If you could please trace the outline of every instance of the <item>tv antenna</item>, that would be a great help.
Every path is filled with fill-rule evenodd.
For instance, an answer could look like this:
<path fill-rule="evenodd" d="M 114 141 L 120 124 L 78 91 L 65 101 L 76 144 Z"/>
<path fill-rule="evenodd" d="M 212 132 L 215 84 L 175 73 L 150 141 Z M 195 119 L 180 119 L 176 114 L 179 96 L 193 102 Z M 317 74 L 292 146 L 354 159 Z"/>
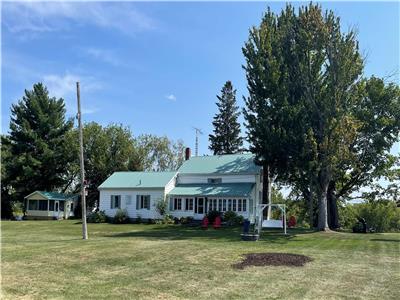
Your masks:
<path fill-rule="evenodd" d="M 199 134 L 203 134 L 202 130 L 198 128 L 194 127 L 192 128 L 194 129 L 196 133 L 195 146 L 195 156 L 198 156 L 198 138 Z"/>

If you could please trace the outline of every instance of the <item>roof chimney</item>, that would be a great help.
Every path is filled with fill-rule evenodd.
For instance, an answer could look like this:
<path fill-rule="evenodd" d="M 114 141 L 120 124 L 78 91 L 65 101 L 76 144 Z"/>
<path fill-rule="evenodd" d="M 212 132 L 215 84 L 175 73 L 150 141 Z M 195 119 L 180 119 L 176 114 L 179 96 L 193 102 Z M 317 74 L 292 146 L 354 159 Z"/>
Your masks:
<path fill-rule="evenodd" d="M 185 150 L 185 160 L 189 160 L 191 156 L 191 150 L 188 146 Z"/>

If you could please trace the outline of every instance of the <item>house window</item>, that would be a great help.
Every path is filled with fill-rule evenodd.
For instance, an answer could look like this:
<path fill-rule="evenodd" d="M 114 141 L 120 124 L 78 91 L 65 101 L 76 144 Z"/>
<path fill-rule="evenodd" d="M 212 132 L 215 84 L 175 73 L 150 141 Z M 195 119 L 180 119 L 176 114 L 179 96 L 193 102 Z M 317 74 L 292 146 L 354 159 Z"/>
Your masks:
<path fill-rule="evenodd" d="M 219 199 L 218 204 L 218 211 L 222 211 L 222 199 Z"/>
<path fill-rule="evenodd" d="M 215 199 L 213 201 L 213 210 L 217 210 L 217 201 L 219 200 Z"/>
<path fill-rule="evenodd" d="M 225 199 L 223 199 L 223 211 L 226 211 L 226 206 L 227 202 L 226 204 L 227 200 Z"/>
<path fill-rule="evenodd" d="M 231 211 L 232 209 L 232 200 L 230 199 L 228 199 L 228 211 Z"/>
<path fill-rule="evenodd" d="M 71 203 L 70 210 L 71 211 L 75 210 L 74 209 L 73 203 Z"/>
<path fill-rule="evenodd" d="M 180 198 L 174 198 L 174 205 L 173 210 L 182 210 L 182 199 Z"/>
<path fill-rule="evenodd" d="M 236 211 L 236 199 L 233 199 L 232 202 L 233 202 L 233 206 L 232 210 L 235 211 Z"/>
<path fill-rule="evenodd" d="M 208 199 L 208 210 L 211 211 L 213 206 L 213 199 Z"/>
<path fill-rule="evenodd" d="M 242 203 L 242 208 L 243 212 L 246 212 L 247 208 L 246 205 L 246 201 L 247 203 L 246 199 L 243 199 L 242 201 L 243 205 Z"/>
<path fill-rule="evenodd" d="M 145 209 L 150 210 L 150 195 L 137 195 L 137 203 L 136 208 L 139 209 Z"/>
<path fill-rule="evenodd" d="M 54 207 L 55 201 L 53 200 L 49 200 L 49 211 L 54 211 Z M 71 203 L 71 210 L 73 210 L 73 206 Z"/>
<path fill-rule="evenodd" d="M 49 210 L 48 209 L 48 200 L 39 200 L 39 206 L 38 210 L 45 211 Z"/>
<path fill-rule="evenodd" d="M 29 200 L 29 206 L 28 204 L 29 210 L 38 210 L 38 201 L 36 200 Z"/>
<path fill-rule="evenodd" d="M 64 211 L 65 206 L 65 202 L 64 201 L 60 201 L 59 209 L 60 211 Z"/>
<path fill-rule="evenodd" d="M 185 201 L 185 210 L 188 211 L 193 211 L 193 198 L 186 198 Z"/>
<path fill-rule="evenodd" d="M 242 199 L 238 199 L 238 211 L 242 211 Z"/>
<path fill-rule="evenodd" d="M 220 178 L 208 178 L 207 180 L 209 184 L 218 184 L 222 182 L 222 179 Z"/>
<path fill-rule="evenodd" d="M 119 195 L 111 195 L 111 209 L 114 209 L 121 208 L 121 196 Z"/>
<path fill-rule="evenodd" d="M 126 206 L 131 205 L 132 205 L 132 196 L 131 195 L 127 195 L 126 194 L 125 199 Z"/>

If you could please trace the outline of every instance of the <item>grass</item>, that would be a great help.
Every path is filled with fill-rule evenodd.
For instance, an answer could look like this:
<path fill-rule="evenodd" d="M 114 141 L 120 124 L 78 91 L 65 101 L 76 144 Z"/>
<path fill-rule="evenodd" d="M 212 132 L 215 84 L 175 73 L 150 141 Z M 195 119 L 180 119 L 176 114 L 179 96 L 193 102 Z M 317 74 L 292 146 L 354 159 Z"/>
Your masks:
<path fill-rule="evenodd" d="M 2 291 L 4 299 L 55 299 L 85 299 L 89 298 L 110 299 L 279 299 L 400 299 L 400 267 L 399 263 L 400 233 L 380 234 L 322 233 L 303 230 L 290 230 L 288 237 L 276 232 L 265 233 L 259 242 L 242 242 L 239 237 L 240 229 L 203 230 L 175 225 L 135 225 L 89 224 L 89 241 L 80 240 L 81 226 L 77 221 L 46 221 L 2 222 Z M 240 261 L 243 254 L 257 252 L 283 252 L 307 255 L 314 259 L 303 267 L 250 267 L 243 270 L 233 269 L 232 265 Z"/>

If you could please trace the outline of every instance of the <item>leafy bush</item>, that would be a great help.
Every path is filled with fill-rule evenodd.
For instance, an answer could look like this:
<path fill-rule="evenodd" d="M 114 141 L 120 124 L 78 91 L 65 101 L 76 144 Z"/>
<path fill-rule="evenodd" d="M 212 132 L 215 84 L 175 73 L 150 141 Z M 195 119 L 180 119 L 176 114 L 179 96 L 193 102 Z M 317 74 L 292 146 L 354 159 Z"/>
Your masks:
<path fill-rule="evenodd" d="M 180 224 L 186 225 L 187 224 L 191 223 L 194 219 L 193 217 L 189 216 L 187 217 L 181 217 L 180 220 Z"/>
<path fill-rule="evenodd" d="M 400 231 L 400 208 L 396 206 L 396 203 L 391 201 L 381 201 L 377 202 L 371 202 L 359 204 L 354 205 L 355 211 L 357 216 L 365 219 L 367 224 L 368 228 L 372 228 L 377 232 Z"/>
<path fill-rule="evenodd" d="M 107 222 L 107 217 L 104 211 L 96 211 L 98 212 L 93 212 L 88 215 L 87 218 L 87 222 L 90 223 L 103 223 Z"/>
<path fill-rule="evenodd" d="M 118 209 L 113 219 L 113 221 L 115 224 L 119 224 L 128 223 L 129 221 L 129 217 L 127 212 L 126 209 Z"/>
<path fill-rule="evenodd" d="M 156 207 L 156 211 L 162 216 L 164 216 L 167 210 L 167 202 L 165 201 L 161 200 L 157 202 Z"/>
<path fill-rule="evenodd" d="M 368 228 L 372 228 L 377 232 L 400 231 L 400 208 L 396 206 L 396 203 L 392 201 L 377 201 L 375 202 L 370 202 L 348 205 L 339 208 L 340 225 L 347 229 L 351 229 L 357 225 L 357 218 L 361 218 L 365 219 Z"/>
<path fill-rule="evenodd" d="M 18 217 L 22 217 L 24 215 L 24 211 L 23 204 L 20 202 L 13 202 L 11 206 L 13 216 L 16 218 Z"/>
<path fill-rule="evenodd" d="M 211 224 L 216 220 L 214 219 L 218 216 L 221 216 L 221 213 L 218 211 L 214 210 L 210 210 L 207 214 L 207 217 L 210 224 Z"/>
<path fill-rule="evenodd" d="M 243 217 L 239 216 L 236 212 L 232 211 L 228 211 L 223 214 L 223 219 L 227 224 L 229 226 L 236 225 L 240 225 L 243 221 L 244 220 Z"/>
<path fill-rule="evenodd" d="M 175 218 L 172 216 L 168 214 L 167 214 L 165 215 L 164 215 L 163 219 L 159 219 L 155 221 L 155 224 L 174 224 L 175 222 Z"/>

